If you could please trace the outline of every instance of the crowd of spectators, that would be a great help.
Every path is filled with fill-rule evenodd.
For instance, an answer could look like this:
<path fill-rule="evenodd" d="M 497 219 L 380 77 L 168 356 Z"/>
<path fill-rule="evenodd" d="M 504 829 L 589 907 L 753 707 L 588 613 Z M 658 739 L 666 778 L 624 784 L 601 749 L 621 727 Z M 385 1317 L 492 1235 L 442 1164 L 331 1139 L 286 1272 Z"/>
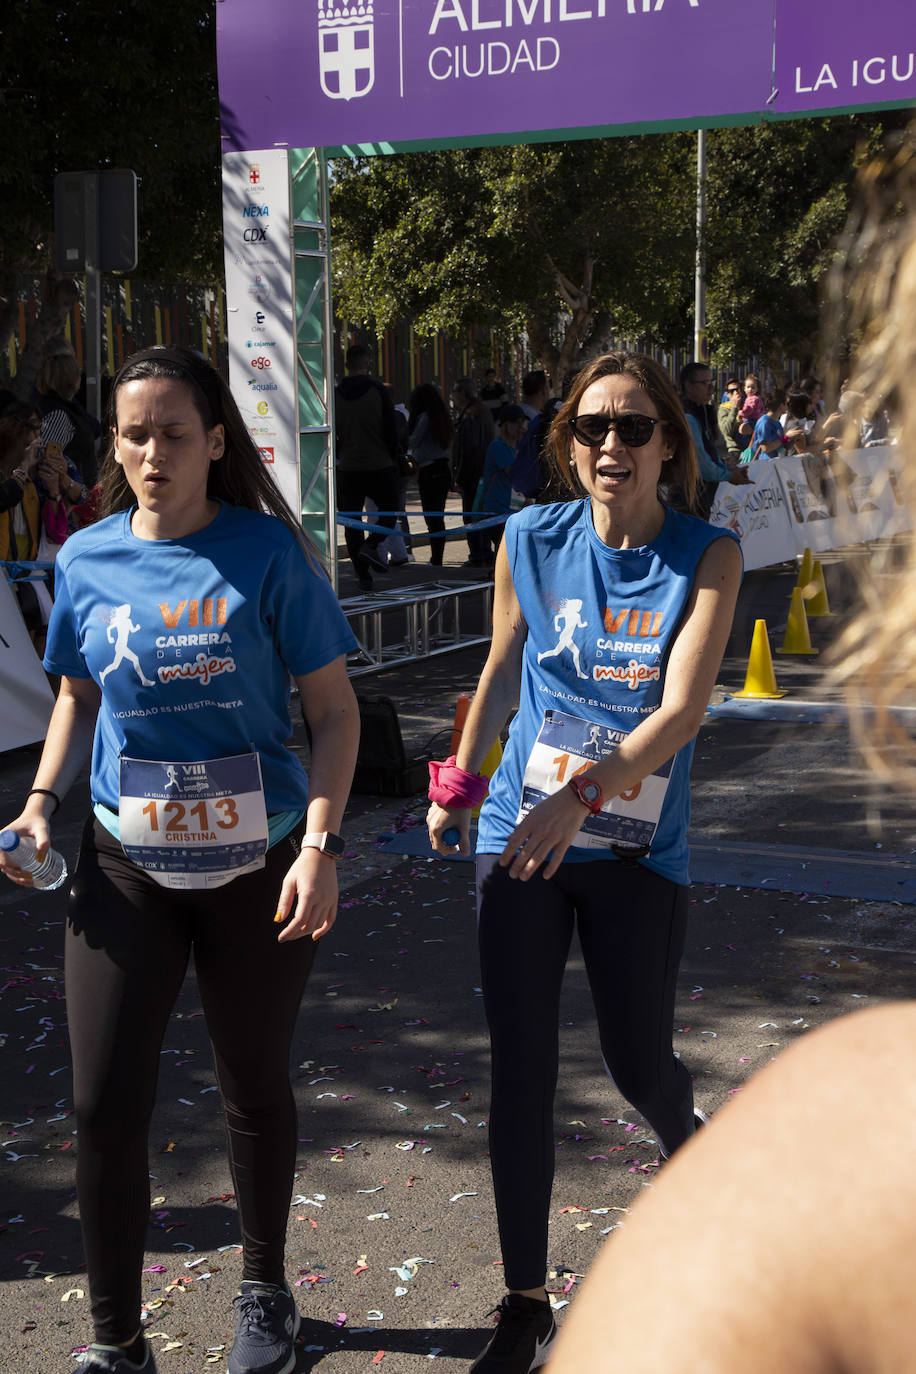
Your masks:
<path fill-rule="evenodd" d="M 387 461 L 401 465 L 401 509 L 407 475 L 415 476 L 430 541 L 430 565 L 442 565 L 445 539 L 444 506 L 451 490 L 460 494 L 468 549 L 467 567 L 492 567 L 502 527 L 485 523 L 527 503 L 543 503 L 558 499 L 544 451 L 550 425 L 563 401 L 553 394 L 550 375 L 543 368 L 530 371 L 519 379 L 517 404 L 494 368 L 489 367 L 480 386 L 472 377 L 461 377 L 452 385 L 449 405 L 434 380 L 416 386 L 407 405 L 395 407 L 406 418 L 404 444 Z M 751 462 L 791 455 L 826 455 L 840 447 L 868 447 L 890 442 L 888 415 L 867 413 L 863 396 L 845 386 L 833 411 L 826 409 L 822 383 L 812 374 L 783 388 L 763 385 L 755 372 L 728 377 L 717 403 L 715 374 L 708 364 L 697 361 L 686 364 L 679 375 L 681 398 L 698 457 L 700 480 L 695 513 L 708 520 L 720 483 L 749 484 Z M 405 518 L 402 522 L 406 544 L 396 534 L 373 547 L 358 531 L 347 530 L 348 545 L 369 555 L 374 570 L 387 570 L 414 558 Z M 373 589 L 366 566 L 357 569 L 363 591 Z M 338 405 L 347 401 L 345 381 L 338 389 Z M 680 493 L 670 489 L 666 500 L 678 506 Z M 394 524 L 392 515 L 378 523 Z"/>
<path fill-rule="evenodd" d="M 32 640 L 40 650 L 53 599 L 53 566 L 59 549 L 71 532 L 96 519 L 98 448 L 101 427 L 76 398 L 82 382 L 81 368 L 72 350 L 60 346 L 43 359 L 27 400 L 18 399 L 11 391 L 0 391 L 0 562 L 6 563 L 12 572 L 12 587 Z"/>

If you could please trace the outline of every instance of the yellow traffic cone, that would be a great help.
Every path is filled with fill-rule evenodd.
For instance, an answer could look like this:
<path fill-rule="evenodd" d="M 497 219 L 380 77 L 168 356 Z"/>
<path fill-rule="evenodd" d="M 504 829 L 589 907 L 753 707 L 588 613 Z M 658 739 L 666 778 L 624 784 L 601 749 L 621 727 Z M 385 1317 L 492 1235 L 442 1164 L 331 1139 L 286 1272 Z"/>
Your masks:
<path fill-rule="evenodd" d="M 803 595 L 801 587 L 796 587 L 793 591 L 787 622 L 786 630 L 783 644 L 775 651 L 780 654 L 788 654 L 813 656 L 818 654 L 819 650 L 811 645 Z"/>
<path fill-rule="evenodd" d="M 807 602 L 806 611 L 807 617 L 824 617 L 833 615 L 829 607 L 822 565 L 819 560 L 814 560 L 811 579 L 804 593 Z"/>
<path fill-rule="evenodd" d="M 733 695 L 739 698 L 772 699 L 780 698 L 786 695 L 785 691 L 777 689 L 766 624 L 763 619 L 758 619 L 755 623 L 748 666 L 744 688 Z"/>
<path fill-rule="evenodd" d="M 796 581 L 795 587 L 803 589 L 810 581 L 812 576 L 813 556 L 810 548 L 806 547 L 804 550 Z"/>
<path fill-rule="evenodd" d="M 501 741 L 498 737 L 487 754 L 480 768 L 480 774 L 492 778 L 501 761 L 503 752 Z M 473 817 L 478 818 L 482 803 L 471 810 Z"/>

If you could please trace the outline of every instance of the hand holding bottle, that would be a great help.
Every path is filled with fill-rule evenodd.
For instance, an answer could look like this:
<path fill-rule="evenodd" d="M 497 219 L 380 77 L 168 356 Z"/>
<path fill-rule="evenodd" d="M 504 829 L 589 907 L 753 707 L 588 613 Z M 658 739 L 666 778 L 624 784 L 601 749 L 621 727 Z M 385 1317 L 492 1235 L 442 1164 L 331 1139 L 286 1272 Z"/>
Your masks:
<path fill-rule="evenodd" d="M 41 851 L 32 838 L 13 829 L 5 829 L 0 834 L 0 852 L 7 861 L 3 866 L 4 870 L 12 880 L 43 890 L 54 890 L 64 883 L 68 875 L 67 865 L 62 855 L 47 844 Z M 15 873 L 9 865 L 15 866 Z"/>

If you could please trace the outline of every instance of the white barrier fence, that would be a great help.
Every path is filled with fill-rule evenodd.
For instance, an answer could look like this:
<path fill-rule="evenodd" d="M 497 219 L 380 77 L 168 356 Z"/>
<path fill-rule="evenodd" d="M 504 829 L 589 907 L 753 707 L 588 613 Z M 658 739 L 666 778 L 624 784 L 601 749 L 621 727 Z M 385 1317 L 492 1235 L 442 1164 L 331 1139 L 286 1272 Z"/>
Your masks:
<path fill-rule="evenodd" d="M 847 545 L 888 537 L 911 530 L 912 522 L 899 493 L 897 477 L 905 456 L 897 446 L 850 451 L 829 460 L 818 454 L 757 461 L 748 467 L 753 486 L 720 485 L 710 516 L 711 524 L 732 529 L 740 537 L 747 571 L 791 560 L 809 547 L 814 554 Z"/>
<path fill-rule="evenodd" d="M 28 634 L 17 602 L 5 577 L 0 576 L 0 752 L 44 740 L 54 703 L 54 695 Z"/>

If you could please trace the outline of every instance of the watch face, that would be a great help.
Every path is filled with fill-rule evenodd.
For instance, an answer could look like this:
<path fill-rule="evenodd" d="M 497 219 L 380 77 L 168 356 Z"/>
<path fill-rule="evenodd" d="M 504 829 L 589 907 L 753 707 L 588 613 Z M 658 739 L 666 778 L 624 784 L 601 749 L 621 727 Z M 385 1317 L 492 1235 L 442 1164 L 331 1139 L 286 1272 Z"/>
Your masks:
<path fill-rule="evenodd" d="M 590 803 L 597 801 L 601 795 L 601 790 L 599 786 L 592 782 L 585 782 L 582 787 L 582 796 Z"/>
<path fill-rule="evenodd" d="M 323 850 L 334 858 L 340 858 L 344 855 L 345 843 L 343 838 L 328 831 L 325 836 Z"/>

